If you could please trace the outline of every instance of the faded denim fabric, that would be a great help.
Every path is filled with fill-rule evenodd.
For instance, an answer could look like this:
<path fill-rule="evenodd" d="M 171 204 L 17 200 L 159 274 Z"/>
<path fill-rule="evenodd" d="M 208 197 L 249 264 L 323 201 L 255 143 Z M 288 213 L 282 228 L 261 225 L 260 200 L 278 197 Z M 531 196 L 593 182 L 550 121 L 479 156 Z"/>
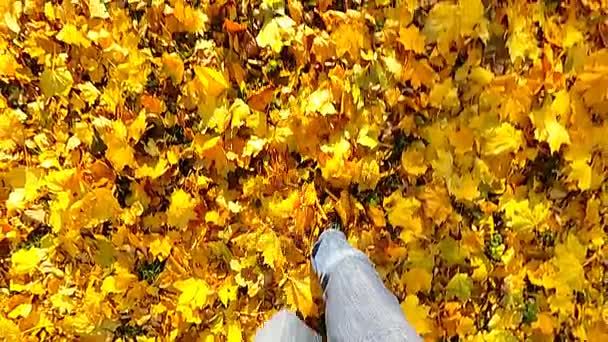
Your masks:
<path fill-rule="evenodd" d="M 293 313 L 286 310 L 282 310 L 275 314 L 271 319 L 264 323 L 264 326 L 258 330 L 254 340 L 256 342 L 270 342 L 274 341 L 295 342 L 321 342 L 322 338 L 314 331 L 309 327 Z"/>
<path fill-rule="evenodd" d="M 417 342 L 422 340 L 407 321 L 395 296 L 385 287 L 370 261 L 365 254 L 349 245 L 342 231 L 331 229 L 322 233 L 313 249 L 312 256 L 313 268 L 319 277 L 324 290 L 327 338 L 331 342 L 368 342 L 379 341 L 390 342 L 397 341 Z M 305 324 L 294 314 L 283 311 L 278 314 L 288 318 L 281 319 L 281 324 L 266 324 L 258 332 L 254 342 L 287 341 L 300 342 L 309 341 L 321 341 L 318 335 L 311 336 L 298 332 L 298 336 L 292 335 L 292 331 L 299 331 L 297 327 Z M 274 321 L 274 316 L 269 322 Z"/>

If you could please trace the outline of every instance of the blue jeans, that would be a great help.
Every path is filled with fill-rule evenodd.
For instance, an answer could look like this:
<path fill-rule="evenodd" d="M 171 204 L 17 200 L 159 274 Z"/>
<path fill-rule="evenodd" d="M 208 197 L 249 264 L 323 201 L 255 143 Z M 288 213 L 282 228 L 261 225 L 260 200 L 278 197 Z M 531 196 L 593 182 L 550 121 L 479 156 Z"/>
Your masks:
<path fill-rule="evenodd" d="M 378 341 L 386 342 L 423 341 L 407 321 L 395 296 L 385 287 L 370 261 L 365 254 L 350 245 L 341 231 L 330 229 L 321 234 L 312 251 L 312 266 L 319 278 L 324 291 L 327 340 L 331 342 L 349 342 Z M 253 341 L 257 342 L 284 341 L 289 342 L 322 341 L 321 337 L 303 322 L 293 313 L 283 310 L 276 314 L 259 329 Z"/>

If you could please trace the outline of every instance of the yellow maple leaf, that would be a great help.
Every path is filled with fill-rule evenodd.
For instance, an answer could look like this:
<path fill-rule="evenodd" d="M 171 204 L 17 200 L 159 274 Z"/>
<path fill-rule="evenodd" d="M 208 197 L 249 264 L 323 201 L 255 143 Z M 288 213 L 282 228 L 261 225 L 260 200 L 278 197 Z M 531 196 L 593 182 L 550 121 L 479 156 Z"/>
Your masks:
<path fill-rule="evenodd" d="M 315 113 L 317 112 L 323 115 L 329 115 L 336 114 L 337 111 L 332 102 L 333 101 L 331 93 L 329 89 L 323 87 L 316 90 L 310 94 L 307 100 L 305 109 L 306 113 Z"/>
<path fill-rule="evenodd" d="M 174 282 L 173 286 L 178 289 L 181 293 L 179 296 L 177 305 L 194 308 L 203 308 L 210 304 L 206 301 L 208 297 L 212 292 L 205 280 L 198 278 L 190 278 Z"/>
<path fill-rule="evenodd" d="M 446 179 L 453 173 L 454 159 L 450 151 L 442 149 L 438 149 L 436 152 L 436 157 L 430 161 L 431 165 L 434 170 L 435 174 L 440 177 Z"/>
<path fill-rule="evenodd" d="M 458 327 L 456 332 L 461 336 L 471 335 L 475 333 L 476 331 L 476 325 L 474 320 L 469 317 L 461 317 L 459 323 L 458 322 Z"/>
<path fill-rule="evenodd" d="M 163 66 L 162 71 L 171 78 L 172 82 L 177 85 L 181 83 L 183 78 L 184 70 L 184 64 L 181 58 L 175 53 L 164 53 L 161 59 Z"/>
<path fill-rule="evenodd" d="M 336 57 L 342 57 L 348 53 L 352 59 L 357 60 L 361 57 L 361 54 L 370 50 L 372 46 L 372 40 L 366 25 L 362 20 L 352 20 L 351 21 L 347 21 L 340 24 L 332 31 L 330 37 L 335 42 L 336 48 Z"/>
<path fill-rule="evenodd" d="M 432 321 L 428 318 L 429 314 L 430 308 L 425 305 L 420 304 L 417 295 L 411 295 L 406 296 L 405 300 L 401 303 L 401 307 L 407 319 L 412 325 L 415 329 L 418 334 L 423 335 L 432 332 Z"/>
<path fill-rule="evenodd" d="M 365 157 L 367 158 L 363 158 L 357 163 L 356 168 L 353 173 L 353 182 L 357 183 L 359 191 L 375 189 L 377 185 L 381 178 L 380 167 L 378 163 L 375 159 L 370 157 Z"/>
<path fill-rule="evenodd" d="M 285 294 L 287 303 L 292 309 L 300 311 L 304 317 L 317 316 L 317 307 L 313 300 L 311 285 L 312 286 L 310 275 L 305 275 L 303 276 L 293 273 L 287 277 L 287 280 L 283 286 L 283 290 Z"/>
<path fill-rule="evenodd" d="M 96 18 L 107 19 L 110 17 L 108 12 L 106 6 L 105 2 L 102 0 L 88 0 L 89 13 L 91 18 Z"/>
<path fill-rule="evenodd" d="M 507 330 L 501 329 L 493 329 L 493 330 L 487 333 L 483 333 L 483 339 L 480 341 L 497 342 L 514 342 L 518 341 L 518 338 L 513 335 L 513 333 Z"/>
<path fill-rule="evenodd" d="M 414 267 L 403 274 L 401 278 L 401 282 L 406 286 L 407 293 L 415 295 L 418 292 L 424 292 L 426 293 L 431 290 L 431 286 L 433 275 L 423 268 L 418 267 Z"/>
<path fill-rule="evenodd" d="M 8 198 L 5 203 L 7 210 L 11 213 L 17 210 L 22 210 L 26 208 L 27 202 L 25 198 L 25 189 L 19 188 L 14 190 L 9 194 Z"/>
<path fill-rule="evenodd" d="M 46 259 L 48 254 L 46 249 L 33 247 L 28 249 L 21 249 L 11 254 L 11 272 L 17 275 L 29 274 L 30 273 L 37 269 L 38 265 L 44 260 Z"/>
<path fill-rule="evenodd" d="M 203 331 L 202 333 L 198 335 L 197 342 L 213 342 L 217 341 L 217 339 L 213 333 L 209 331 Z"/>
<path fill-rule="evenodd" d="M 377 138 L 378 134 L 378 130 L 376 127 L 368 125 L 369 124 L 364 124 L 359 130 L 357 138 L 357 143 L 372 149 L 376 147 L 379 143 Z"/>
<path fill-rule="evenodd" d="M 57 67 L 53 69 L 46 68 L 43 72 L 40 77 L 40 87 L 45 97 L 51 97 L 57 95 L 63 96 L 67 96 L 71 89 L 73 84 L 73 78 L 71 73 L 64 67 Z"/>
<path fill-rule="evenodd" d="M 140 138 L 145 131 L 147 126 L 146 119 L 146 114 L 145 110 L 142 110 L 135 119 L 129 125 L 127 129 L 127 136 L 135 142 L 138 142 Z"/>
<path fill-rule="evenodd" d="M 68 24 L 64 25 L 62 29 L 57 33 L 56 38 L 60 41 L 70 44 L 80 46 L 85 48 L 91 46 L 91 42 L 77 27 L 73 25 L 68 23 Z"/>
<path fill-rule="evenodd" d="M 206 95 L 216 97 L 223 93 L 227 89 L 229 85 L 223 74 L 219 71 L 209 67 L 203 67 L 195 66 L 194 70 L 198 80 L 201 82 L 202 88 Z"/>
<path fill-rule="evenodd" d="M 591 189 L 592 181 L 592 170 L 591 168 L 585 159 L 575 159 L 570 165 L 570 171 L 568 175 L 569 180 L 576 182 L 579 189 L 583 191 Z"/>
<path fill-rule="evenodd" d="M 495 76 L 493 72 L 485 68 L 478 66 L 476 66 L 471 69 L 468 76 L 471 80 L 479 84 L 480 85 L 486 85 L 490 83 L 494 78 Z"/>
<path fill-rule="evenodd" d="M 188 279 L 174 282 L 173 286 L 178 289 L 181 293 L 179 296 L 176 310 L 182 314 L 186 322 L 198 324 L 202 321 L 200 315 L 196 310 L 201 309 L 211 304 L 207 302 L 208 297 L 212 292 L 207 283 L 203 279 L 195 278 L 188 278 Z"/>
<path fill-rule="evenodd" d="M 540 225 L 549 217 L 550 212 L 549 208 L 550 208 L 549 204 L 543 201 L 534 204 L 530 203 L 528 199 L 525 199 L 520 201 L 513 199 L 504 204 L 503 208 L 505 211 L 505 216 L 507 220 L 507 225 L 516 231 L 523 232 L 531 230 L 538 227 Z"/>
<path fill-rule="evenodd" d="M 458 89 L 453 86 L 452 78 L 448 78 L 443 82 L 435 85 L 431 91 L 429 95 L 429 103 L 434 107 L 441 109 L 449 110 L 456 109 L 460 106 L 460 101 L 458 95 Z"/>
<path fill-rule="evenodd" d="M 153 257 L 160 259 L 158 260 L 163 260 L 169 256 L 171 252 L 172 246 L 172 242 L 170 238 L 166 236 L 162 237 L 158 237 L 151 242 L 149 246 L 149 250 Z"/>
<path fill-rule="evenodd" d="M 89 81 L 76 85 L 76 89 L 80 90 L 82 98 L 89 104 L 91 104 L 95 102 L 100 95 L 102 93 Z"/>
<path fill-rule="evenodd" d="M 259 236 L 257 245 L 258 251 L 261 251 L 263 256 L 264 262 L 272 268 L 278 267 L 282 267 L 285 261 L 281 247 L 280 241 L 274 232 L 269 230 Z"/>
<path fill-rule="evenodd" d="M 562 286 L 567 286 L 573 290 L 582 291 L 586 282 L 585 271 L 583 268 L 583 263 L 586 257 L 587 248 L 581 244 L 577 237 L 573 234 L 569 234 L 566 240 L 566 243 L 558 244 L 555 249 L 555 255 L 554 262 L 558 269 L 557 278 L 561 285 Z"/>
<path fill-rule="evenodd" d="M 370 205 L 367 209 L 367 215 L 371 220 L 371 221 L 375 226 L 380 227 L 385 227 L 386 225 L 385 213 L 384 212 L 380 206 L 373 205 Z"/>
<path fill-rule="evenodd" d="M 4 315 L 0 315 L 0 339 L 7 341 L 16 341 L 21 340 L 22 336 L 21 332 L 18 325 L 11 320 L 4 317 Z"/>
<path fill-rule="evenodd" d="M 112 275 L 107 277 L 103 279 L 102 285 L 100 289 L 103 294 L 119 293 L 118 294 L 126 292 L 130 287 L 133 283 L 137 282 L 137 276 L 131 274 L 123 268 L 119 268 L 116 273 L 116 275 Z"/>
<path fill-rule="evenodd" d="M 489 39 L 488 25 L 488 21 L 486 18 L 486 11 L 483 0 L 462 0 L 458 1 L 460 25 L 459 27 L 461 35 L 469 36 L 470 35 L 477 36 L 485 42 Z"/>
<path fill-rule="evenodd" d="M 295 209 L 296 209 L 301 205 L 300 194 L 298 191 L 292 191 L 285 199 L 275 196 L 277 198 L 267 199 L 267 205 L 270 215 L 277 218 L 287 218 L 292 216 Z"/>
<path fill-rule="evenodd" d="M 554 331 L 555 327 L 554 324 L 554 320 L 551 315 L 548 314 L 543 312 L 538 315 L 537 321 L 535 321 L 532 325 L 534 328 L 539 329 L 542 334 L 547 335 L 552 335 Z"/>
<path fill-rule="evenodd" d="M 411 144 L 407 149 L 403 151 L 401 158 L 401 164 L 404 171 L 409 174 L 416 176 L 422 175 L 427 171 L 428 167 L 427 163 L 425 160 L 425 150 L 423 144 Z"/>
<path fill-rule="evenodd" d="M 221 226 L 225 224 L 225 220 L 221 217 L 220 213 L 216 210 L 211 210 L 213 211 L 207 211 L 205 214 L 205 222 L 212 223 L 216 225 Z"/>
<path fill-rule="evenodd" d="M 201 112 L 202 120 L 208 128 L 214 129 L 217 133 L 221 134 L 225 132 L 229 125 L 230 121 L 230 113 L 225 106 L 220 106 L 215 108 L 209 112 Z"/>
<path fill-rule="evenodd" d="M 32 311 L 33 307 L 31 303 L 23 303 L 18 305 L 6 315 L 8 318 L 17 319 L 21 317 L 22 318 L 27 318 L 30 314 Z"/>
<path fill-rule="evenodd" d="M 531 17 L 522 8 L 520 13 L 519 6 L 508 7 L 508 16 L 510 20 L 509 25 L 509 31 L 510 33 L 506 44 L 509 50 L 510 58 L 513 63 L 528 58 L 535 60 L 539 57 L 541 51 L 537 40 L 532 31 L 534 26 Z"/>
<path fill-rule="evenodd" d="M 131 166 L 135 165 L 134 151 L 127 141 L 126 132 L 126 128 L 121 121 L 116 121 L 113 126 L 115 130 L 112 132 L 105 133 L 105 138 L 107 147 L 106 156 L 116 171 L 122 171 L 127 166 Z M 115 129 L 120 127 L 121 129 L 117 130 Z"/>
<path fill-rule="evenodd" d="M 465 302 L 471 297 L 471 294 L 474 287 L 473 281 L 471 279 L 466 273 L 456 273 L 448 283 L 446 287 L 446 297 L 450 298 L 454 297 L 459 299 L 460 301 Z"/>
<path fill-rule="evenodd" d="M 403 45 L 406 50 L 410 50 L 416 52 L 414 53 L 423 54 L 425 51 L 425 36 L 421 35 L 417 27 L 413 25 L 408 26 L 410 27 L 404 28 L 399 29 L 399 37 L 397 40 Z"/>
<path fill-rule="evenodd" d="M 452 211 L 452 206 L 446 189 L 443 184 L 428 184 L 417 196 L 418 199 L 422 201 L 422 205 L 425 216 L 440 226 L 448 217 Z"/>
<path fill-rule="evenodd" d="M 485 9 L 481 0 L 462 0 L 455 4 L 448 2 L 439 2 L 433 6 L 426 19 L 423 32 L 429 42 L 437 42 L 439 46 L 439 51 L 444 54 L 449 52 L 450 43 L 462 37 L 472 36 L 476 35 L 486 41 L 489 37 L 487 20 L 484 15 Z"/>
<path fill-rule="evenodd" d="M 256 38 L 258 44 L 262 47 L 270 47 L 274 53 L 279 53 L 284 46 L 289 44 L 295 35 L 295 31 L 294 27 L 296 24 L 290 17 L 282 15 L 272 19 L 264 24 Z"/>
<path fill-rule="evenodd" d="M 556 93 L 553 101 L 550 107 L 552 112 L 557 116 L 562 117 L 568 115 L 571 111 L 571 106 L 570 95 L 567 91 L 563 90 Z"/>
<path fill-rule="evenodd" d="M 6 1 L 0 5 L 0 13 L 2 13 L 2 19 L 1 23 L 15 33 L 20 33 L 21 29 L 20 25 L 19 20 L 23 11 L 22 3 L 17 1 Z"/>
<path fill-rule="evenodd" d="M 402 77 L 406 80 L 411 80 L 414 89 L 418 89 L 422 85 L 430 88 L 434 86 L 434 84 L 438 78 L 438 76 L 433 69 L 426 60 L 419 61 L 415 59 L 411 61 L 403 71 L 403 75 Z"/>
<path fill-rule="evenodd" d="M 563 39 L 561 43 L 563 48 L 567 49 L 572 47 L 578 43 L 584 40 L 584 36 L 582 32 L 576 27 L 576 22 L 573 20 L 569 20 L 563 27 Z"/>
<path fill-rule="evenodd" d="M 241 126 L 246 123 L 248 118 L 250 117 L 251 113 L 250 107 L 248 106 L 246 102 L 241 99 L 236 99 L 230 107 L 229 110 L 232 116 L 231 119 L 231 124 L 230 124 L 232 128 L 237 128 Z"/>
<path fill-rule="evenodd" d="M 351 154 L 351 145 L 348 140 L 341 136 L 337 141 L 333 141 L 329 144 L 321 146 L 321 151 L 332 154 L 331 159 L 326 162 L 325 165 L 321 165 L 322 174 L 324 178 L 337 183 L 346 183 L 351 181 L 351 169 L 346 169 L 345 167 L 346 161 Z"/>
<path fill-rule="evenodd" d="M 213 163 L 215 167 L 221 173 L 225 175 L 235 167 L 227 158 L 226 153 L 223 147 L 221 136 L 210 137 L 210 136 L 197 135 L 194 139 L 192 146 L 195 152 L 202 157 L 209 163 Z"/>
<path fill-rule="evenodd" d="M 490 128 L 485 131 L 483 135 L 485 139 L 483 146 L 483 153 L 487 155 L 496 155 L 509 152 L 517 151 L 523 144 L 523 136 L 522 132 L 509 123 L 504 122 L 496 126 Z"/>
<path fill-rule="evenodd" d="M 176 189 L 171 195 L 169 207 L 167 211 L 167 224 L 183 230 L 187 228 L 190 220 L 196 218 L 196 213 L 193 211 L 197 203 L 195 199 L 182 189 Z"/>
<path fill-rule="evenodd" d="M 565 127 L 558 122 L 556 116 L 556 112 L 565 112 L 568 110 L 562 107 L 569 106 L 569 101 L 565 100 L 562 100 L 563 96 L 559 96 L 551 107 L 545 106 L 541 109 L 531 113 L 530 117 L 535 126 L 535 138 L 541 141 L 546 141 L 549 145 L 550 149 L 552 153 L 558 151 L 562 145 L 566 145 L 570 144 L 570 138 L 568 132 Z M 564 104 L 558 103 L 560 102 L 567 102 Z"/>
<path fill-rule="evenodd" d="M 195 33 L 203 31 L 208 20 L 208 18 L 206 14 L 200 10 L 194 9 L 183 0 L 176 0 L 174 4 L 173 14 L 178 21 L 182 24 L 184 29 L 189 32 Z"/>
<path fill-rule="evenodd" d="M 230 320 L 227 325 L 226 331 L 226 336 L 227 342 L 239 342 L 243 341 L 242 331 L 240 322 L 237 320 Z"/>
<path fill-rule="evenodd" d="M 231 280 L 229 281 L 224 281 L 224 283 L 220 289 L 218 291 L 218 296 L 223 305 L 226 307 L 228 306 L 229 302 L 233 301 L 237 299 L 238 286 L 234 284 L 235 283 Z"/>
<path fill-rule="evenodd" d="M 548 302 L 551 312 L 558 313 L 564 317 L 570 316 L 574 314 L 575 302 L 574 294 L 571 288 L 567 286 L 558 285 L 556 288 L 556 293 L 548 298 Z"/>
<path fill-rule="evenodd" d="M 479 180 L 475 179 L 473 175 L 469 173 L 464 173 L 461 178 L 456 174 L 451 175 L 451 177 L 447 180 L 447 184 L 450 194 L 454 195 L 456 199 L 472 201 L 479 197 L 480 193 L 478 189 Z"/>
<path fill-rule="evenodd" d="M 334 42 L 329 36 L 327 32 L 323 31 L 318 35 L 314 38 L 312 45 L 311 51 L 314 55 L 317 62 L 319 63 L 323 63 L 328 60 L 335 56 L 336 47 Z"/>
<path fill-rule="evenodd" d="M 91 227 L 104 222 L 113 218 L 120 213 L 120 206 L 113 194 L 112 190 L 107 188 L 97 188 L 88 192 L 79 200 L 72 204 L 66 213 L 62 213 L 63 227 Z"/>
<path fill-rule="evenodd" d="M 164 174 L 169 168 L 167 161 L 165 158 L 160 157 L 156 163 L 152 166 L 147 164 L 141 165 L 135 169 L 135 177 L 139 179 L 140 178 L 144 178 L 148 177 L 152 179 L 158 178 Z"/>
<path fill-rule="evenodd" d="M 254 157 L 256 156 L 263 150 L 267 143 L 267 139 L 254 136 L 251 136 L 249 140 L 247 140 L 247 142 L 243 151 L 242 156 L 247 157 Z"/>
<path fill-rule="evenodd" d="M 416 237 L 422 235 L 422 221 L 419 213 L 419 209 L 422 203 L 413 197 L 404 198 L 399 191 L 396 191 L 387 198 L 384 199 L 383 207 L 387 210 L 389 223 L 394 226 L 404 228 L 401 232 L 400 237 L 403 241 L 407 243 L 411 241 Z"/>
<path fill-rule="evenodd" d="M 21 66 L 14 57 L 14 56 L 6 52 L 2 52 L 0 55 L 0 76 L 7 77 L 14 77 L 17 73 L 17 69 Z"/>

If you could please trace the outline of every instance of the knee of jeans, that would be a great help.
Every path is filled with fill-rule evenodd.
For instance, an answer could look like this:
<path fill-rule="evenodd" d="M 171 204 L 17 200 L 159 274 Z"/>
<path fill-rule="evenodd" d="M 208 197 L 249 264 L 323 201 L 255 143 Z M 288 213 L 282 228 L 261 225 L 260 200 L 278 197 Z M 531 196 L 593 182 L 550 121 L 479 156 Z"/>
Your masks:
<path fill-rule="evenodd" d="M 282 309 L 273 316 L 273 318 L 275 318 L 278 320 L 285 320 L 293 318 L 297 318 L 297 315 L 294 313 L 286 309 Z"/>
<path fill-rule="evenodd" d="M 323 232 L 318 238 L 313 247 L 311 254 L 313 266 L 321 261 L 329 257 L 333 252 L 350 247 L 346 241 L 346 238 L 343 232 L 337 230 L 331 229 Z"/>
<path fill-rule="evenodd" d="M 345 235 L 341 231 L 333 229 L 325 231 L 320 235 L 318 240 L 313 247 L 312 252 L 312 262 L 313 268 L 319 277 L 322 277 L 328 274 L 334 266 L 346 257 L 364 255 L 362 252 L 352 247 L 348 242 Z"/>
<path fill-rule="evenodd" d="M 326 253 L 331 250 L 343 248 L 351 248 L 347 241 L 344 233 L 338 230 L 330 229 L 323 232 L 319 237 L 313 248 L 312 257 L 315 258 L 319 251 Z"/>
<path fill-rule="evenodd" d="M 283 326 L 296 323 L 300 321 L 296 314 L 286 309 L 283 309 L 276 313 L 265 323 L 265 327 L 269 328 L 270 327 L 276 327 Z"/>
<path fill-rule="evenodd" d="M 284 309 L 276 313 L 258 329 L 255 336 L 254 341 L 259 342 L 275 341 L 281 338 L 282 331 L 288 331 L 288 327 L 295 324 L 299 320 L 296 315 L 289 311 Z"/>

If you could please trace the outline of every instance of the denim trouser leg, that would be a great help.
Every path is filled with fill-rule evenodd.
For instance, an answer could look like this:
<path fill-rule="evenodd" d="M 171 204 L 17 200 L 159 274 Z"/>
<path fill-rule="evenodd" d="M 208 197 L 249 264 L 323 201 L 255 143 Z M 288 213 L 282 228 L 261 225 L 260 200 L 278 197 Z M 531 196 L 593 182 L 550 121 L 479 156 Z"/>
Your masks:
<path fill-rule="evenodd" d="M 406 320 L 396 297 L 385 287 L 370 261 L 364 253 L 350 246 L 342 232 L 335 230 L 326 230 L 319 238 L 312 251 L 312 263 L 315 271 L 319 277 L 324 290 L 327 337 L 328 342 L 415 342 L 422 341 L 413 328 Z M 320 336 L 310 329 L 292 313 L 281 311 L 271 318 L 257 334 L 254 341 L 259 342 L 286 341 L 298 342 L 311 341 L 321 341 Z"/>
<path fill-rule="evenodd" d="M 313 250 L 313 267 L 319 276 L 324 289 L 327 336 L 330 342 L 378 341 L 387 342 L 422 341 L 413 328 L 406 320 L 397 299 L 384 285 L 366 255 L 350 246 L 342 232 L 335 230 L 328 230 L 321 235 Z"/>
<path fill-rule="evenodd" d="M 271 319 L 266 322 L 262 328 L 258 330 L 254 339 L 254 342 L 316 342 L 321 342 L 322 340 L 318 334 L 310 328 L 293 313 L 286 310 L 282 310 L 274 315 Z"/>

